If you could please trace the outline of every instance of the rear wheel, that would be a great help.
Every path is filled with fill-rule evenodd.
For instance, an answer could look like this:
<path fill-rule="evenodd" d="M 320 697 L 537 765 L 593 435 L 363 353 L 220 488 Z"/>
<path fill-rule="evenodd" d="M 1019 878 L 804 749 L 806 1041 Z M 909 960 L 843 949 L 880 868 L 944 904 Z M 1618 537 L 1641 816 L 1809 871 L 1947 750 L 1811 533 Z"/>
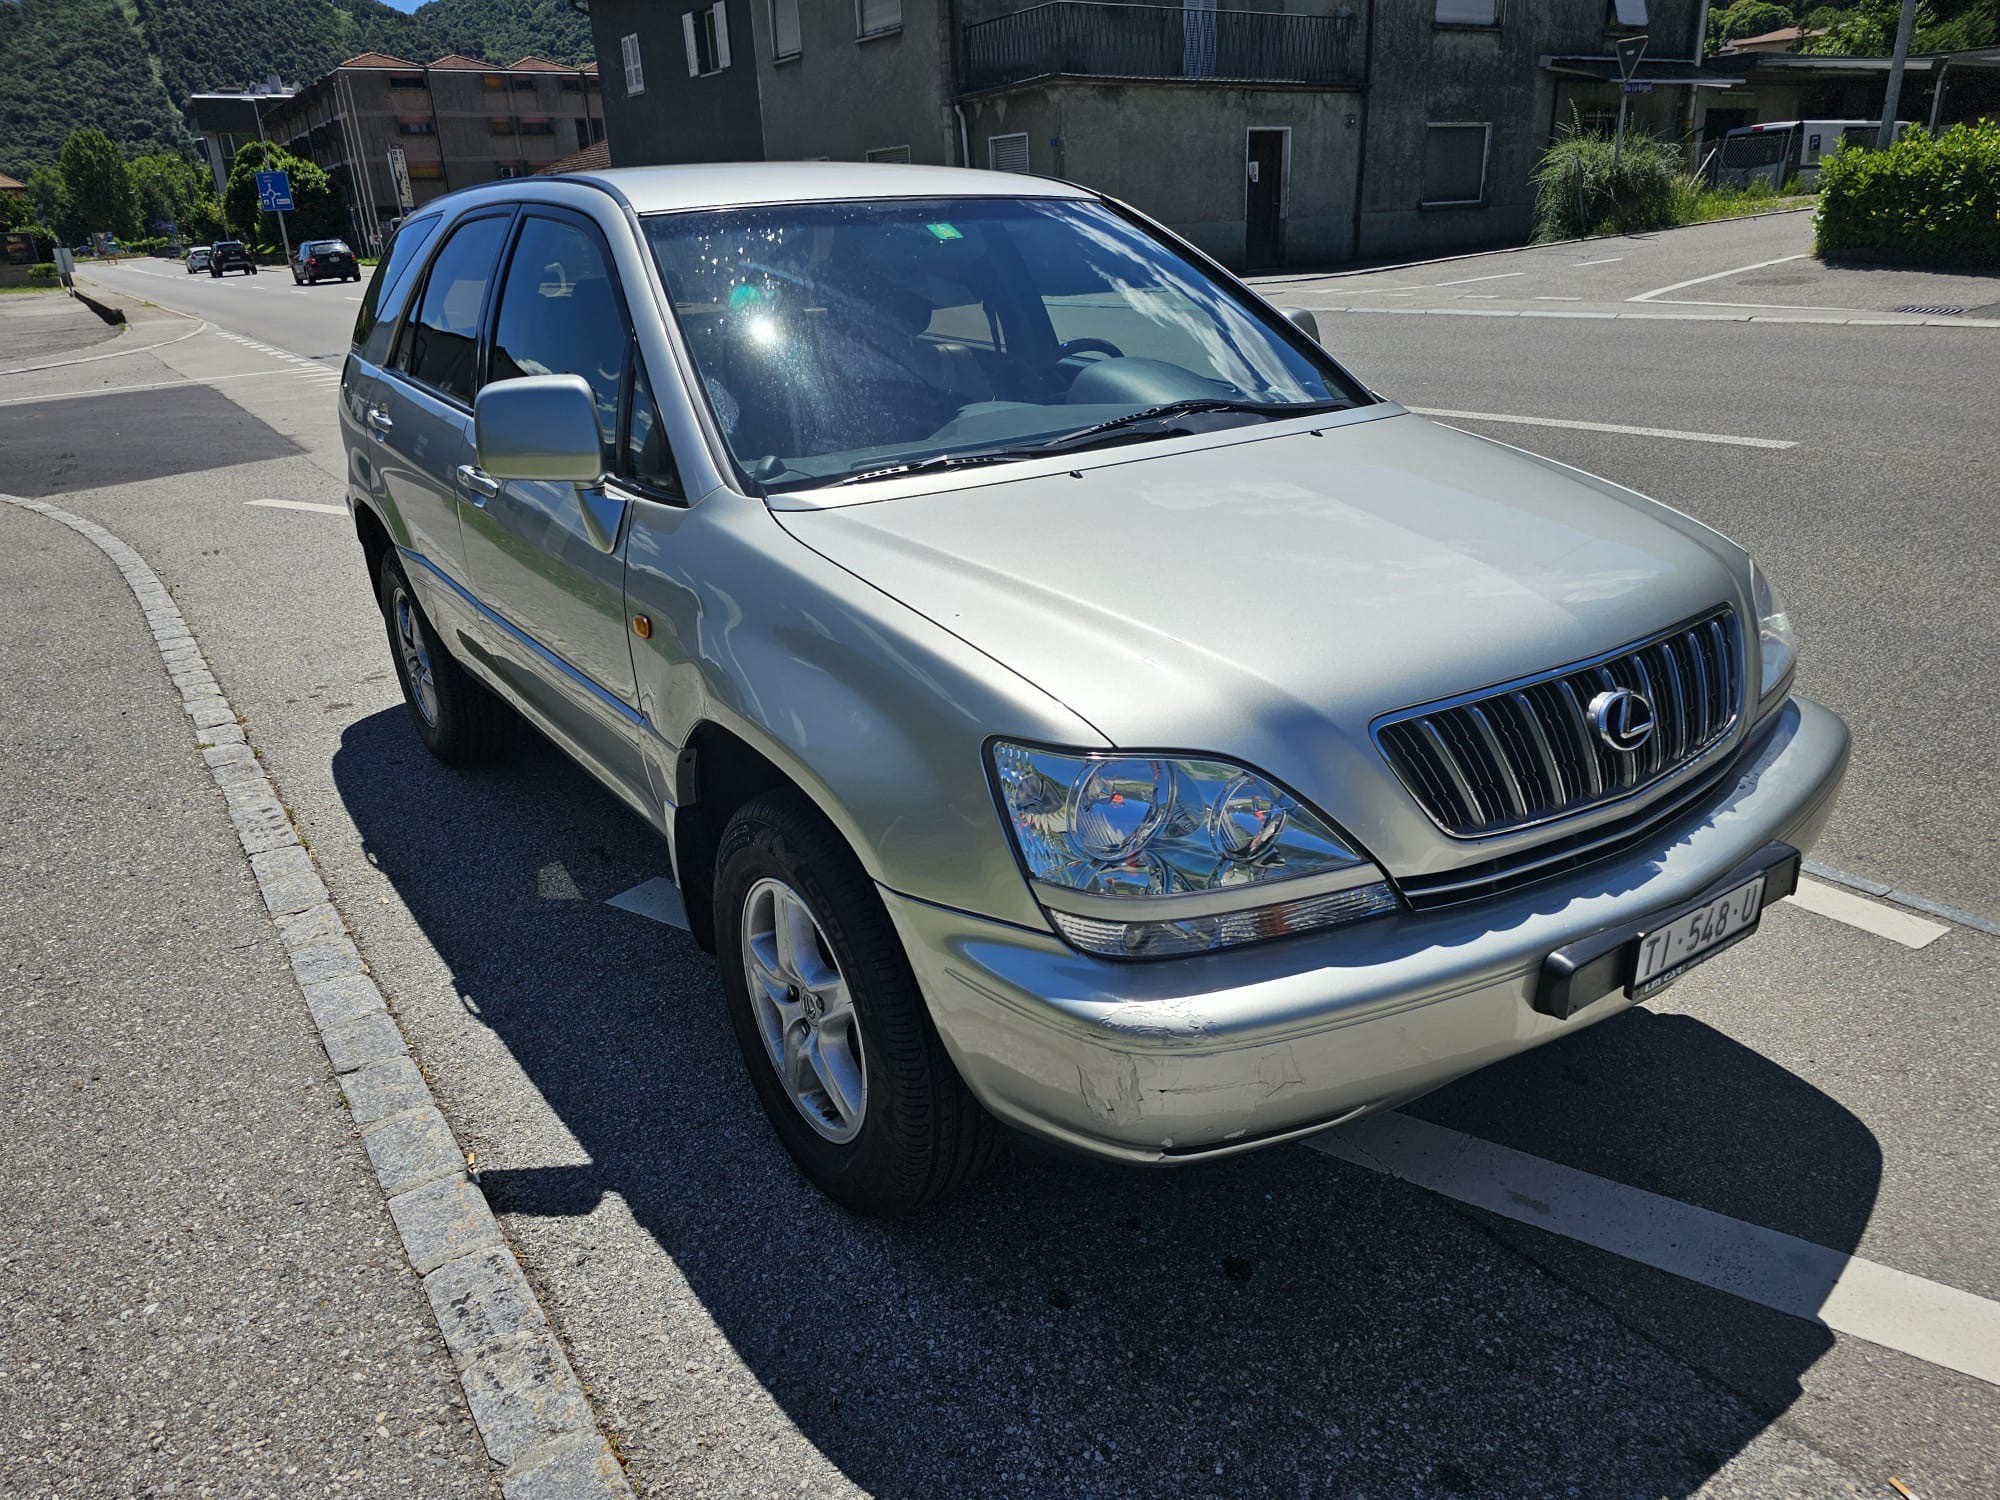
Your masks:
<path fill-rule="evenodd" d="M 416 598 L 392 550 L 383 559 L 379 584 L 379 597 L 398 674 L 412 721 L 422 743 L 443 763 L 458 766 L 490 760 L 506 742 L 511 728 L 508 708 L 473 678 L 447 653 Z"/>
<path fill-rule="evenodd" d="M 754 1086 L 773 1127 L 801 1170 L 827 1195 L 854 1212 L 886 1218 L 904 1217 L 947 1196 L 994 1155 L 998 1128 L 972 1097 L 945 1052 L 876 888 L 844 842 L 800 793 L 785 790 L 757 798 L 732 817 L 719 847 L 715 891 L 717 952 L 732 1023 Z"/>

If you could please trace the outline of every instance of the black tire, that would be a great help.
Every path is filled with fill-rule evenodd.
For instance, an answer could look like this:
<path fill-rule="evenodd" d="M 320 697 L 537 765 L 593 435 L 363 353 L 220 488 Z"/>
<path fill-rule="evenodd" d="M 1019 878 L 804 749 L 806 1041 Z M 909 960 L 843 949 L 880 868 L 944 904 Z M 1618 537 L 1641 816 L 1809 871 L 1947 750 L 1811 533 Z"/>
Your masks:
<path fill-rule="evenodd" d="M 731 1022 L 757 1094 L 777 1134 L 803 1173 L 827 1196 L 856 1214 L 901 1219 L 944 1199 L 988 1164 L 999 1148 L 1000 1129 L 975 1100 L 955 1069 L 933 1025 L 907 959 L 873 883 L 844 841 L 802 794 L 788 789 L 757 797 L 731 818 L 718 848 L 714 900 L 718 960 Z M 859 1133 L 843 1145 L 828 1139 L 810 1125 L 779 1079 L 753 1014 L 743 950 L 746 901 L 765 878 L 781 879 L 805 900 L 846 983 L 857 1018 L 867 1086 Z"/>
<path fill-rule="evenodd" d="M 513 725 L 510 708 L 474 679 L 449 654 L 418 601 L 393 551 L 384 555 L 377 590 L 393 659 L 413 727 L 428 750 L 445 765 L 472 766 L 493 759 L 511 742 Z M 429 716 L 421 706 L 399 631 L 399 610 L 405 599 L 427 662 L 434 696 L 434 714 Z"/>

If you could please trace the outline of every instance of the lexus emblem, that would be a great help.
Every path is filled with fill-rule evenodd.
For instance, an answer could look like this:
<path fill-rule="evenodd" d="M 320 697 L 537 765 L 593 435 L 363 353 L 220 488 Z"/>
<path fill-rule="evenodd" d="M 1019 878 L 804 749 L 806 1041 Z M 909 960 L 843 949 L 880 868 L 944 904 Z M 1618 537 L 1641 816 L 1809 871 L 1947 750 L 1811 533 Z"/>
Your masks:
<path fill-rule="evenodd" d="M 1653 706 L 1647 698 L 1631 689 L 1615 688 L 1598 693 L 1589 704 L 1589 717 L 1601 740 L 1614 751 L 1626 753 L 1636 752 L 1646 744 L 1655 730 L 1656 720 Z"/>

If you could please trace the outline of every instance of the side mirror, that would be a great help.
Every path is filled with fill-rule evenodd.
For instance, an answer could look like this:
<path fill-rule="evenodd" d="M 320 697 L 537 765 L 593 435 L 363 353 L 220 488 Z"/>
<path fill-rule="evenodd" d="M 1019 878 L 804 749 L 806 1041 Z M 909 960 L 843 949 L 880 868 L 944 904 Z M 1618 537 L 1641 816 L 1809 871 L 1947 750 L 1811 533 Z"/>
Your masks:
<path fill-rule="evenodd" d="M 602 442 L 594 400 L 587 382 L 576 374 L 512 378 L 490 384 L 478 391 L 474 405 L 474 431 L 478 466 L 493 479 L 555 482 L 594 487 L 604 476 Z"/>
<path fill-rule="evenodd" d="M 1320 337 L 1316 317 L 1312 311 L 1301 308 L 1286 308 L 1281 310 L 1286 318 L 1296 327 L 1317 344 Z"/>

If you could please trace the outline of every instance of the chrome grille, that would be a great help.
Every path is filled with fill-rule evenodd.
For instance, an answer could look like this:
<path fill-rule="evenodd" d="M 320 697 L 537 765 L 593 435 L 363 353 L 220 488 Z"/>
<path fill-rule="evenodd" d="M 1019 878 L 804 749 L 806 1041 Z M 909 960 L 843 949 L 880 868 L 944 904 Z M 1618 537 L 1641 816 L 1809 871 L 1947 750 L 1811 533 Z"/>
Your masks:
<path fill-rule="evenodd" d="M 1737 723 L 1741 695 L 1742 645 L 1735 611 L 1725 608 L 1694 622 L 1596 659 L 1387 717 L 1374 725 L 1377 742 L 1401 779 L 1440 827 L 1455 837 L 1479 837 L 1532 826 L 1630 796 L 1690 765 L 1727 740 Z M 1648 741 L 1635 752 L 1615 751 L 1591 726 L 1587 708 L 1597 693 L 1618 688 L 1634 689 L 1652 703 L 1657 724 Z"/>

